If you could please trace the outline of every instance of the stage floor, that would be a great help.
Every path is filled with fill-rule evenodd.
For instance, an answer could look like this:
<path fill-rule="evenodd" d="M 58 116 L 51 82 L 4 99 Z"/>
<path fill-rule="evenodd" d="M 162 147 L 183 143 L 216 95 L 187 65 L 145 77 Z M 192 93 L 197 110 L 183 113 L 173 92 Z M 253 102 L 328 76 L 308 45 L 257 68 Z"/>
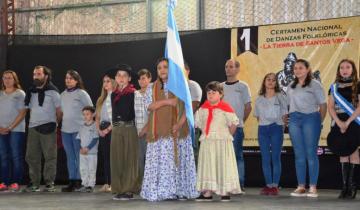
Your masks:
<path fill-rule="evenodd" d="M 295 198 L 288 196 L 292 189 L 285 189 L 281 190 L 280 196 L 272 197 L 258 195 L 260 189 L 256 188 L 246 188 L 246 195 L 240 196 L 233 196 L 231 202 L 220 202 L 218 197 L 212 202 L 178 201 L 148 202 L 137 197 L 133 200 L 129 201 L 113 201 L 111 194 L 98 192 L 92 193 L 63 193 L 57 192 L 53 193 L 18 193 L 0 192 L 0 209 L 8 210 L 13 209 L 41 210 L 46 209 L 56 210 L 65 209 L 85 210 L 96 209 L 104 209 L 108 210 L 113 209 L 136 209 L 143 210 L 147 209 L 162 210 L 229 210 L 233 209 L 242 210 L 246 209 L 251 210 L 284 210 L 282 209 L 300 210 L 304 209 L 309 210 L 321 210 L 319 209 L 327 210 L 332 209 L 341 210 L 360 209 L 360 198 L 353 200 L 337 200 L 338 190 L 319 190 L 320 195 L 317 199 L 311 198 Z M 56 186 L 59 192 L 61 186 Z"/>

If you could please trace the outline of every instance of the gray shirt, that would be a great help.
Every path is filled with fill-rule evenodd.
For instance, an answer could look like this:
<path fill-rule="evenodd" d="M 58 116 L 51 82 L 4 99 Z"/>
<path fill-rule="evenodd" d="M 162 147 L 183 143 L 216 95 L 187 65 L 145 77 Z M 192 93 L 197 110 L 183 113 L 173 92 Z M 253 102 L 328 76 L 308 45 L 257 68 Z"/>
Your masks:
<path fill-rule="evenodd" d="M 82 148 L 88 147 L 93 140 L 99 138 L 95 123 L 90 124 L 92 125 L 86 125 L 84 122 L 80 127 L 76 139 L 80 139 Z M 98 150 L 98 140 L 95 145 L 88 151 L 88 154 L 97 154 Z"/>
<path fill-rule="evenodd" d="M 12 93 L 8 94 L 4 91 L 0 91 L 0 127 L 5 128 L 9 127 L 14 121 L 18 115 L 20 111 L 24 109 L 25 108 L 24 103 L 25 96 L 25 92 L 19 89 L 18 89 Z M 25 119 L 23 119 L 16 127 L 11 130 L 14 132 L 25 132 Z"/>
<path fill-rule="evenodd" d="M 80 127 L 83 123 L 82 109 L 86 106 L 93 106 L 93 104 L 90 97 L 87 92 L 81 89 L 77 89 L 71 92 L 65 90 L 65 91 L 61 93 L 61 107 L 63 114 L 62 124 L 62 128 L 61 131 L 64 132 L 69 133 L 73 133 L 78 132 Z"/>
<path fill-rule="evenodd" d="M 248 85 L 244 82 L 240 81 L 235 82 L 237 83 L 227 84 L 224 82 L 222 83 L 224 88 L 224 101 L 228 102 L 233 108 L 234 109 L 236 114 L 239 119 L 239 122 L 238 127 L 243 127 L 244 125 L 243 119 L 244 117 L 245 104 L 250 103 L 251 101 L 251 97 Z"/>
<path fill-rule="evenodd" d="M 269 125 L 275 123 L 279 125 L 283 125 L 284 124 L 282 119 L 282 115 L 283 117 L 288 112 L 286 99 L 284 95 L 280 93 L 279 93 L 274 96 L 270 98 L 267 98 L 263 96 L 260 96 L 256 99 L 254 112 L 254 116 L 258 118 L 259 120 L 259 125 Z"/>
<path fill-rule="evenodd" d="M 307 114 L 320 111 L 319 110 L 319 105 L 326 103 L 326 99 L 324 94 L 324 90 L 320 82 L 316 80 L 313 79 L 308 86 L 307 86 L 303 88 L 299 83 L 294 89 L 290 87 L 292 84 L 288 87 L 287 92 L 287 97 L 288 103 L 290 107 L 289 113 L 296 112 Z"/>
<path fill-rule="evenodd" d="M 30 109 L 30 115 L 29 126 L 30 128 L 45 124 L 51 122 L 56 122 L 56 108 L 60 108 L 61 105 L 60 100 L 60 95 L 57 91 L 53 90 L 49 90 L 45 91 L 45 96 L 43 104 L 43 106 L 39 106 L 38 97 L 38 93 L 30 93 L 32 94 L 29 106 L 25 107 Z"/>
<path fill-rule="evenodd" d="M 202 97 L 202 90 L 199 84 L 196 82 L 192 80 L 188 80 L 188 83 L 191 97 L 192 101 L 195 101 L 200 102 Z"/>

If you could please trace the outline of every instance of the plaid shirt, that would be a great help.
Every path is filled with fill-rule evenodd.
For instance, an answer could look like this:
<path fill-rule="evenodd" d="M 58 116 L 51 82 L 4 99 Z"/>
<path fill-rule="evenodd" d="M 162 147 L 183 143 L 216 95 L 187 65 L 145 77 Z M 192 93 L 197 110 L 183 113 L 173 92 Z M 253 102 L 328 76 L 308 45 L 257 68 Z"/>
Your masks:
<path fill-rule="evenodd" d="M 140 132 L 147 122 L 148 118 L 148 115 L 146 107 L 144 101 L 144 95 L 139 92 L 141 91 L 138 90 L 136 91 L 135 92 L 134 102 L 135 118 L 135 123 L 138 133 Z"/>

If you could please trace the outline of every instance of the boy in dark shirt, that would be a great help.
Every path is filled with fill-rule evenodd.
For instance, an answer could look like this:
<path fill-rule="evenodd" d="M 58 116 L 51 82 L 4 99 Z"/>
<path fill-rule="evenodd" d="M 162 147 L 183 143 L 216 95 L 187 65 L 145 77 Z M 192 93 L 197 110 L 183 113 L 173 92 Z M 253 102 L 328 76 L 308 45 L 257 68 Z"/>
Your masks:
<path fill-rule="evenodd" d="M 138 162 L 139 150 L 139 144 L 136 127 L 134 121 L 135 117 L 134 104 L 134 94 L 135 90 L 134 86 L 130 83 L 132 78 L 134 79 L 135 75 L 132 71 L 130 66 L 124 64 L 117 66 L 117 72 L 115 78 L 117 85 L 111 96 L 112 106 L 112 116 L 113 126 L 111 140 L 110 162 L 111 162 L 112 191 L 115 195 L 112 200 L 128 200 L 133 198 L 133 193 L 138 193 L 140 189 L 139 160 Z"/>

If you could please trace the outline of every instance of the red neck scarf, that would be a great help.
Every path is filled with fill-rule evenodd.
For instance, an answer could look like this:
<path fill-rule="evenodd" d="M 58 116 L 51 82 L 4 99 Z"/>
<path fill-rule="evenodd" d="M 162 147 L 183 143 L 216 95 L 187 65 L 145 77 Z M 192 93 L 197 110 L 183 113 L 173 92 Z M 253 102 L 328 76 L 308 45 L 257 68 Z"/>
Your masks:
<path fill-rule="evenodd" d="M 221 100 L 217 105 L 211 105 L 209 101 L 207 99 L 204 104 L 201 107 L 201 108 L 206 109 L 208 109 L 208 113 L 209 112 L 206 124 L 206 128 L 205 131 L 206 135 L 208 135 L 210 127 L 211 121 L 212 123 L 213 115 L 213 110 L 215 109 L 219 109 L 226 112 L 234 113 L 234 111 L 232 107 L 227 103 Z"/>
<path fill-rule="evenodd" d="M 119 101 L 121 96 L 126 95 L 132 93 L 134 93 L 136 89 L 134 88 L 133 84 L 128 84 L 124 89 L 120 90 L 118 88 L 112 93 L 115 94 L 114 102 L 113 102 L 114 104 L 118 102 L 116 101 Z"/>

